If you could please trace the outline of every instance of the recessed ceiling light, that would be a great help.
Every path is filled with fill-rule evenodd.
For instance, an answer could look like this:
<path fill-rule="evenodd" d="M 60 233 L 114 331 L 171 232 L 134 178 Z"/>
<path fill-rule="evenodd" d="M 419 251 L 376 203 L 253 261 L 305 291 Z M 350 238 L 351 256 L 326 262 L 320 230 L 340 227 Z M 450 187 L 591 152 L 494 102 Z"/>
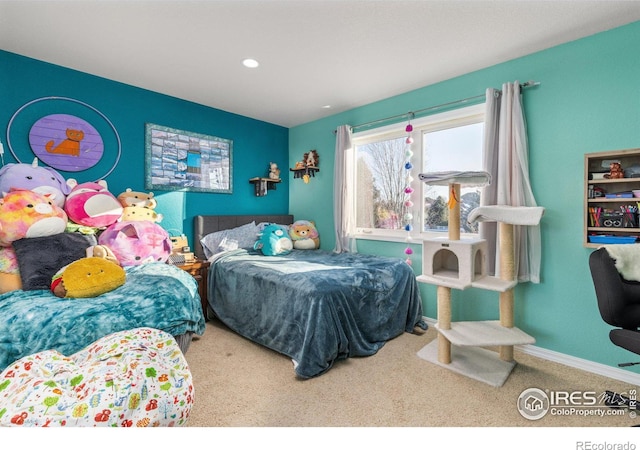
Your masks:
<path fill-rule="evenodd" d="M 251 58 L 247 58 L 242 61 L 243 65 L 248 68 L 256 68 L 259 66 L 259 62 L 256 60 Z"/>
<path fill-rule="evenodd" d="M 331 109 L 331 105 L 325 105 L 321 107 L 324 109 Z"/>

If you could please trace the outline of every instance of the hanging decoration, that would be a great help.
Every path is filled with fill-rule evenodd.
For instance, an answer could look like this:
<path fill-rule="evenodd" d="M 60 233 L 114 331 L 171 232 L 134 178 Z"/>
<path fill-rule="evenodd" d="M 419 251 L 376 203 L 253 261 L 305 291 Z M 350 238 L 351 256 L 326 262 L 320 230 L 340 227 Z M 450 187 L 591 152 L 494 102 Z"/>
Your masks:
<path fill-rule="evenodd" d="M 70 172 L 78 172 L 95 166 L 102 159 L 104 148 L 104 143 L 98 131 L 87 121 L 75 116 L 67 114 L 51 114 L 41 118 L 34 123 L 29 132 L 29 142 L 32 150 L 39 160 L 55 169 Z"/>
<path fill-rule="evenodd" d="M 89 123 L 88 118 L 84 119 L 74 115 L 61 112 L 56 114 L 50 114 L 42 117 L 33 124 L 30 129 L 28 139 L 33 152 L 38 159 L 59 170 L 71 172 L 88 170 L 96 166 L 98 162 L 103 160 L 105 153 L 103 138 L 94 126 Z M 7 144 L 11 153 L 17 162 L 22 162 L 12 145 L 12 126 L 19 115 L 23 123 L 34 113 L 21 115 L 25 110 L 33 105 L 37 105 L 46 110 L 81 110 L 84 116 L 89 116 L 97 115 L 102 128 L 110 128 L 113 133 L 117 148 L 113 152 L 110 148 L 108 157 L 114 160 L 106 173 L 94 179 L 104 179 L 114 171 L 121 156 L 121 144 L 120 137 L 114 125 L 104 114 L 94 107 L 82 101 L 67 97 L 49 96 L 34 99 L 21 106 L 10 119 L 6 131 Z M 18 124 L 18 130 L 22 129 L 22 124 Z M 28 160 L 32 159 L 31 155 Z"/>
<path fill-rule="evenodd" d="M 411 185 L 413 181 L 411 174 L 413 166 L 411 161 L 413 154 L 411 147 L 414 141 L 411 135 L 413 128 L 411 124 L 411 120 L 413 117 L 413 113 L 409 113 L 409 121 L 405 129 L 407 136 L 405 142 L 405 162 L 404 166 L 405 172 L 404 205 L 405 209 L 404 220 L 404 228 L 407 233 L 405 241 L 408 244 L 404 251 L 406 258 L 405 262 L 409 265 L 412 265 L 412 261 L 411 257 L 413 251 L 410 245 L 412 241 L 411 232 L 413 229 L 413 218 L 412 209 L 414 205 L 412 199 L 412 195 L 414 191 Z"/>

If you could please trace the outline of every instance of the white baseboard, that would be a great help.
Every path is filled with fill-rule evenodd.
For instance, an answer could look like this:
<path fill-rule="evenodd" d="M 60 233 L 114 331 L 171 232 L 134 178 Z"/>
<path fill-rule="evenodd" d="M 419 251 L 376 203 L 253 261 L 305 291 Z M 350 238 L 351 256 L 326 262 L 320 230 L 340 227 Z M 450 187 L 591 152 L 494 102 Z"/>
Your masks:
<path fill-rule="evenodd" d="M 632 384 L 636 386 L 640 386 L 640 374 L 630 372 L 626 370 L 609 366 L 558 352 L 538 347 L 532 344 L 514 346 L 515 348 L 523 353 L 561 364 L 595 374 Z M 437 320 L 423 316 L 423 320 L 430 326 L 434 326 L 437 322 Z"/>

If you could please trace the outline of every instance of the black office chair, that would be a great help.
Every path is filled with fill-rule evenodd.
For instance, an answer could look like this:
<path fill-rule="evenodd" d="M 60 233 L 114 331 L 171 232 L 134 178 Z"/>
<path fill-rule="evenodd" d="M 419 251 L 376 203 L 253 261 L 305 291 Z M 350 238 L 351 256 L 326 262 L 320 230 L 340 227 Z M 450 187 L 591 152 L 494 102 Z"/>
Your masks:
<path fill-rule="evenodd" d="M 638 328 L 640 324 L 640 282 L 625 280 L 619 273 L 615 266 L 615 261 L 605 248 L 600 248 L 591 253 L 589 260 L 589 265 L 596 294 L 599 311 L 604 321 L 615 328 L 610 331 L 609 336 L 612 343 L 633 353 L 640 355 L 640 332 Z M 639 409 L 638 405 L 623 394 L 619 394 L 612 391 L 606 391 L 606 404 L 613 407 L 627 407 L 631 409 Z M 639 364 L 640 362 L 618 363 L 619 368 Z"/>
<path fill-rule="evenodd" d="M 599 311 L 604 321 L 615 328 L 610 331 L 609 336 L 611 341 L 616 345 L 636 354 L 640 354 L 640 332 L 638 328 L 640 324 L 640 282 L 624 280 L 615 267 L 615 262 L 605 248 L 600 248 L 591 253 L 589 263 L 591 274 L 595 289 Z M 622 363 L 617 365 L 623 367 L 640 363 Z"/>

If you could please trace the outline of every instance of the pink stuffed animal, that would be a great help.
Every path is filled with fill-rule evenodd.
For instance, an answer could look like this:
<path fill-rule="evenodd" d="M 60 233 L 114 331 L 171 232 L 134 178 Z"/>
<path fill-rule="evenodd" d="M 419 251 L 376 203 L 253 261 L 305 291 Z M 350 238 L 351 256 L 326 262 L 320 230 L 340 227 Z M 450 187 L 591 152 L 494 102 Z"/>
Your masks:
<path fill-rule="evenodd" d="M 106 181 L 102 180 L 95 182 L 87 182 L 79 184 L 73 179 L 69 179 L 66 183 L 73 187 L 66 200 L 65 210 L 70 220 L 75 223 L 81 225 L 98 228 L 109 226 L 117 221 L 121 216 L 123 211 L 123 207 L 114 195 L 109 192 Z"/>
<path fill-rule="evenodd" d="M 63 209 L 59 207 L 45 196 L 29 190 L 12 190 L 0 200 L 0 246 L 8 246 L 13 242 L 19 239 L 53 235 L 64 232 L 67 225 L 68 218 Z"/>
<path fill-rule="evenodd" d="M 17 260 L 12 243 L 20 239 L 54 235 L 64 232 L 68 222 L 67 215 L 60 207 L 46 196 L 29 190 L 13 189 L 0 199 L 0 272 L 14 274 L 18 272 Z M 0 291 L 7 291 L 0 287 Z"/>
<path fill-rule="evenodd" d="M 98 243 L 111 249 L 121 266 L 139 265 L 155 261 L 166 262 L 171 251 L 171 242 L 168 233 L 160 226 L 150 221 L 124 221 L 112 224 L 99 235 Z"/>

